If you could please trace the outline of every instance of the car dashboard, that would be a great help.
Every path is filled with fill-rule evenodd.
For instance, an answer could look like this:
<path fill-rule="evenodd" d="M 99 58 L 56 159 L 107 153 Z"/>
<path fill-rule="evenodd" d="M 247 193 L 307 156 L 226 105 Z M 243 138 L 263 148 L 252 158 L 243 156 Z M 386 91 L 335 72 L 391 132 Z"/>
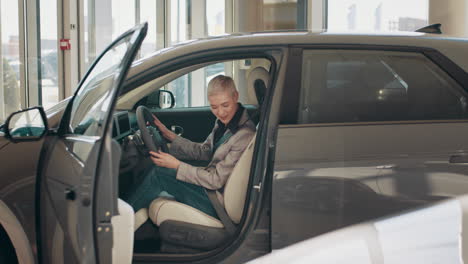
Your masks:
<path fill-rule="evenodd" d="M 113 121 L 112 137 L 117 140 L 119 141 L 132 133 L 132 131 L 129 114 L 128 111 L 121 111 L 114 114 Z"/>

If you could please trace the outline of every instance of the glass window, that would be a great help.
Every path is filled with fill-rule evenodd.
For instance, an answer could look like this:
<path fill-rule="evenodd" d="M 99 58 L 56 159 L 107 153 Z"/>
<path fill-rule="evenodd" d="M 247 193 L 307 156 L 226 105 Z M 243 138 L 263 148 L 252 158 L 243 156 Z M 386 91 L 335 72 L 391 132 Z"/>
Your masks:
<path fill-rule="evenodd" d="M 180 0 L 172 0 L 170 3 L 171 6 L 170 11 L 170 41 L 171 45 L 187 40 L 191 38 L 220 35 L 225 34 L 225 1 L 211 0 L 206 0 L 205 5 L 206 10 L 193 9 L 192 4 L 198 4 L 195 2 Z M 178 107 L 206 106 L 205 88 L 211 78 L 218 74 L 224 74 L 225 68 L 225 63 L 218 63 L 190 73 L 179 78 L 170 84 L 167 88 L 176 94 L 177 102 Z M 205 23 L 198 21 L 193 21 L 193 17 L 197 17 L 200 15 L 205 15 Z"/>
<path fill-rule="evenodd" d="M 298 20 L 298 18 L 305 19 L 305 17 L 298 17 L 298 0 L 263 0 L 263 14 L 264 30 L 274 30 L 293 29 L 297 29 L 299 24 L 302 24 Z"/>
<path fill-rule="evenodd" d="M 180 42 L 184 41 L 188 39 L 189 30 L 188 32 L 189 27 L 188 23 L 189 17 L 189 13 L 188 6 L 189 2 L 185 0 L 171 0 L 170 5 L 170 44 L 173 45 Z"/>
<path fill-rule="evenodd" d="M 234 67 L 233 71 L 242 72 L 243 78 L 233 77 L 239 94 L 239 101 L 244 104 L 258 104 L 255 87 L 255 80 L 259 79 L 265 82 L 264 78 L 265 76 L 264 72 L 268 72 L 271 64 L 269 60 L 265 59 L 256 58 L 254 59 L 248 59 L 232 61 L 219 62 L 211 64 L 185 74 L 179 77 L 165 85 L 164 89 L 171 91 L 174 95 L 176 101 L 175 108 L 192 107 L 204 107 L 209 106 L 206 94 L 207 85 L 211 79 L 220 74 L 225 75 L 232 76 L 232 72 L 226 72 L 225 69 Z M 145 105 L 151 107 L 159 104 L 154 100 L 159 99 L 154 92 L 147 97 Z M 196 72 L 204 73 L 202 82 L 191 82 L 192 76 L 197 76 Z M 196 85 L 188 85 L 189 82 Z M 265 83 L 264 86 L 268 85 Z"/>
<path fill-rule="evenodd" d="M 467 101 L 462 89 L 446 74 L 424 56 L 416 53 L 402 52 L 360 51 L 324 51 L 308 50 L 304 51 L 301 98 L 299 113 L 299 123 L 306 123 L 377 121 L 402 120 L 421 120 L 458 119 L 467 118 Z"/>
<path fill-rule="evenodd" d="M 57 39 L 57 0 L 44 0 L 40 2 L 40 18 L 41 62 L 41 82 L 42 92 L 41 96 L 42 100 L 41 104 L 46 108 L 53 105 L 59 101 L 58 72 L 58 62 Z"/>
<path fill-rule="evenodd" d="M 73 102 L 70 125 L 71 133 L 76 134 L 90 136 L 101 136 L 103 126 L 102 125 L 109 110 L 112 97 L 111 88 L 114 84 L 114 72 L 120 65 L 123 58 L 127 51 L 127 48 L 131 47 L 130 43 L 127 43 L 128 39 L 124 39 L 116 46 L 105 54 L 94 67 L 91 73 L 87 76 Z"/>
<path fill-rule="evenodd" d="M 112 0 L 112 40 L 116 39 L 117 37 L 131 28 L 135 25 L 135 1 L 121 0 Z"/>
<path fill-rule="evenodd" d="M 147 55 L 152 53 L 157 50 L 157 30 L 156 26 L 157 20 L 157 14 L 156 9 L 157 3 L 153 0 L 140 0 L 140 23 L 147 22 L 148 24 L 148 30 L 147 35 L 145 39 L 142 44 L 140 51 L 140 57 L 144 57 Z"/>
<path fill-rule="evenodd" d="M 380 31 L 413 31 L 424 26 L 428 25 L 428 12 L 429 0 L 414 0 L 410 1 L 402 0 L 382 0 L 378 1 L 372 0 L 328 0 L 328 10 L 327 17 L 329 30 L 335 30 L 344 31 L 349 30 Z"/>
<path fill-rule="evenodd" d="M 3 123 L 8 115 L 13 112 L 20 109 L 20 68 L 19 39 L 18 1 L 0 1 L 0 7 L 1 11 L 0 16 L 1 38 L 0 59 L 2 62 L 0 66 L 0 123 Z"/>
<path fill-rule="evenodd" d="M 84 52 L 85 64 L 87 68 L 105 47 L 121 34 L 138 24 L 148 22 L 148 30 L 147 35 L 136 58 L 137 59 L 149 55 L 164 46 L 163 24 L 164 20 L 163 15 L 164 1 L 146 0 L 131 1 L 123 0 L 86 0 L 84 3 L 84 19 L 87 23 L 84 23 Z"/>
<path fill-rule="evenodd" d="M 189 73 L 182 76 L 171 82 L 167 84 L 166 89 L 172 92 L 176 99 L 176 108 L 185 107 L 194 107 L 207 106 L 209 105 L 206 96 L 206 87 L 209 81 L 216 76 L 220 74 L 225 74 L 224 69 L 224 63 L 216 63 Z M 193 74 L 197 72 L 200 73 L 204 73 L 204 78 L 199 83 L 191 82 L 191 78 L 195 75 L 200 75 L 198 74 Z"/>
<path fill-rule="evenodd" d="M 213 0 L 206 0 L 206 11 L 207 33 L 208 36 L 212 36 L 221 35 L 225 33 L 225 1 Z"/>

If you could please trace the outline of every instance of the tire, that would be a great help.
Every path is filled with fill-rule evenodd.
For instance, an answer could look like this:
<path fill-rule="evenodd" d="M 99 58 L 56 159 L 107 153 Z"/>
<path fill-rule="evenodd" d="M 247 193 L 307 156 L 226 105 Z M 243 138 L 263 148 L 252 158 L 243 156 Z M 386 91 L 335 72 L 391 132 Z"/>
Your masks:
<path fill-rule="evenodd" d="M 0 226 L 0 264 L 16 264 L 18 263 L 15 250 L 6 232 L 2 226 Z"/>

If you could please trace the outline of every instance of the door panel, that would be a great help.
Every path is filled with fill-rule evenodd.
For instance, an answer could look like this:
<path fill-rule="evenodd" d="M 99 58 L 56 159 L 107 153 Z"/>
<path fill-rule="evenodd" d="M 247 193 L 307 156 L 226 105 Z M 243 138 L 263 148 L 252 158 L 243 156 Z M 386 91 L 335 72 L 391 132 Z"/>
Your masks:
<path fill-rule="evenodd" d="M 209 107 L 196 107 L 192 108 L 182 108 L 162 110 L 155 112 L 155 114 L 169 129 L 173 126 L 179 126 L 183 128 L 183 137 L 195 142 L 203 142 L 209 134 L 213 128 L 214 123 L 216 118 L 212 113 Z"/>
<path fill-rule="evenodd" d="M 384 216 L 417 207 L 430 202 L 467 193 L 468 187 L 468 164 L 449 164 L 449 157 L 455 153 L 468 151 L 468 143 L 462 137 L 468 132 L 468 123 L 456 123 L 442 123 L 350 125 L 311 125 L 281 126 L 279 130 L 275 174 L 273 186 L 273 247 L 278 248 L 330 231 L 352 224 Z"/>
<path fill-rule="evenodd" d="M 50 134 L 44 144 L 40 162 L 39 185 L 40 202 L 37 208 L 41 229 L 38 236 L 39 258 L 42 263 L 112 263 L 112 228 L 110 221 L 112 216 L 118 214 L 116 207 L 117 201 L 117 185 L 113 183 L 118 179 L 118 172 L 112 169 L 115 148 L 111 148 L 112 143 L 110 124 L 116 96 L 131 63 L 146 33 L 147 24 L 143 24 L 125 33 L 101 54 L 84 78 L 80 86 L 63 116 L 59 132 Z"/>
<path fill-rule="evenodd" d="M 435 201 L 468 192 L 468 182 L 467 163 L 449 163 L 457 153 L 466 153 L 468 145 L 463 135 L 468 132 L 466 94 L 462 86 L 448 74 L 452 69 L 443 69 L 422 51 L 383 47 L 367 50 L 350 45 L 335 49 L 297 49 L 298 65 L 295 76 L 286 81 L 294 88 L 290 93 L 298 96 L 291 99 L 291 114 L 280 121 L 286 125 L 279 127 L 273 188 L 272 216 L 273 248 L 278 248 L 349 225 L 403 211 Z"/>

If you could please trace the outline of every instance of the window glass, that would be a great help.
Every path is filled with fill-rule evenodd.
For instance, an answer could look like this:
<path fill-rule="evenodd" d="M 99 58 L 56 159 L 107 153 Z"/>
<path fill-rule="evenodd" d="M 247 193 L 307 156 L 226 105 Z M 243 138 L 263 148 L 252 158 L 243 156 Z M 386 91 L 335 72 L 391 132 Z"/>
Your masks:
<path fill-rule="evenodd" d="M 40 2 L 40 17 L 41 61 L 40 65 L 41 69 L 42 105 L 47 108 L 58 102 L 59 98 L 58 75 L 58 63 L 57 40 L 57 0 L 44 0 Z"/>
<path fill-rule="evenodd" d="M 424 26 L 428 25 L 429 4 L 429 0 L 414 0 L 410 1 L 404 0 L 381 0 L 377 1 L 373 0 L 328 0 L 328 8 L 327 17 L 329 30 L 337 30 L 344 31 L 349 30 L 380 31 L 413 31 Z"/>
<path fill-rule="evenodd" d="M 135 2 L 126 0 L 112 0 L 112 9 L 111 7 L 112 15 L 112 39 L 116 39 L 117 37 L 131 28 L 135 25 Z"/>
<path fill-rule="evenodd" d="M 119 44 L 109 51 L 100 59 L 84 82 L 73 102 L 73 106 L 71 114 L 71 121 L 70 125 L 71 133 L 89 136 L 101 136 L 103 126 L 102 125 L 110 109 L 110 105 L 112 97 L 111 89 L 114 84 L 114 71 L 119 67 L 124 56 L 131 45 L 127 43 L 128 39 L 124 39 Z"/>
<path fill-rule="evenodd" d="M 216 0 L 205 0 L 205 9 L 194 8 L 191 4 L 198 4 L 196 2 L 181 0 L 170 0 L 170 41 L 171 45 L 194 38 L 209 36 L 221 35 L 225 33 L 225 2 Z M 219 74 L 224 74 L 225 68 L 230 66 L 223 63 L 218 63 L 190 73 L 181 77 L 168 85 L 167 89 L 173 91 L 176 96 L 177 106 L 180 107 L 203 106 L 207 105 L 206 101 L 205 88 L 211 78 Z M 201 20 L 194 21 L 192 17 L 198 17 L 200 14 L 205 16 L 205 23 Z"/>
<path fill-rule="evenodd" d="M 461 119 L 467 117 L 467 101 L 460 86 L 424 56 L 416 53 L 400 52 L 360 51 L 323 51 L 308 50 L 304 51 L 301 98 L 299 113 L 299 123 L 353 122 L 407 120 Z"/>
<path fill-rule="evenodd" d="M 255 86 L 255 80 L 262 80 L 263 83 L 269 80 L 263 80 L 268 73 L 270 66 L 270 61 L 266 59 L 248 59 L 231 61 L 217 62 L 187 73 L 177 78 L 165 85 L 163 89 L 171 91 L 174 95 L 176 101 L 175 108 L 192 107 L 199 107 L 210 106 L 206 94 L 208 84 L 211 79 L 220 74 L 233 77 L 237 89 L 239 93 L 239 101 L 244 104 L 258 104 Z M 146 105 L 150 107 L 158 104 L 158 97 L 154 93 L 149 95 L 146 101 Z M 202 80 L 196 82 L 192 82 L 192 77 L 200 75 L 197 73 L 203 73 Z M 232 71 L 224 71 L 229 68 L 242 73 L 241 77 L 232 75 Z M 192 85 L 187 84 L 191 81 Z"/>
<path fill-rule="evenodd" d="M 189 1 L 183 0 L 170 0 L 170 18 L 169 22 L 170 24 L 170 44 L 172 45 L 177 43 L 188 39 L 189 31 L 190 27 L 188 22 L 190 13 L 189 12 Z"/>
<path fill-rule="evenodd" d="M 263 0 L 263 21 L 264 25 L 263 30 L 278 30 L 297 29 L 299 24 L 301 24 L 297 19 L 304 19 L 304 17 L 298 17 L 298 5 L 297 0 Z"/>
<path fill-rule="evenodd" d="M 148 24 L 148 31 L 144 41 L 143 42 L 140 51 L 140 57 L 144 57 L 147 55 L 152 53 L 157 50 L 157 32 L 156 27 L 157 19 L 156 5 L 157 5 L 156 1 L 152 0 L 140 0 L 140 23 L 147 22 Z M 162 37 L 164 36 L 159 36 Z"/>
<path fill-rule="evenodd" d="M 1 60 L 0 67 L 0 123 L 3 123 L 9 114 L 20 109 L 20 70 L 19 39 L 18 1 L 0 1 L 0 7 L 1 11 L 0 15 L 1 39 L 0 60 Z"/>
<path fill-rule="evenodd" d="M 206 0 L 206 13 L 207 35 L 212 36 L 221 35 L 225 33 L 225 1 L 213 0 Z"/>

